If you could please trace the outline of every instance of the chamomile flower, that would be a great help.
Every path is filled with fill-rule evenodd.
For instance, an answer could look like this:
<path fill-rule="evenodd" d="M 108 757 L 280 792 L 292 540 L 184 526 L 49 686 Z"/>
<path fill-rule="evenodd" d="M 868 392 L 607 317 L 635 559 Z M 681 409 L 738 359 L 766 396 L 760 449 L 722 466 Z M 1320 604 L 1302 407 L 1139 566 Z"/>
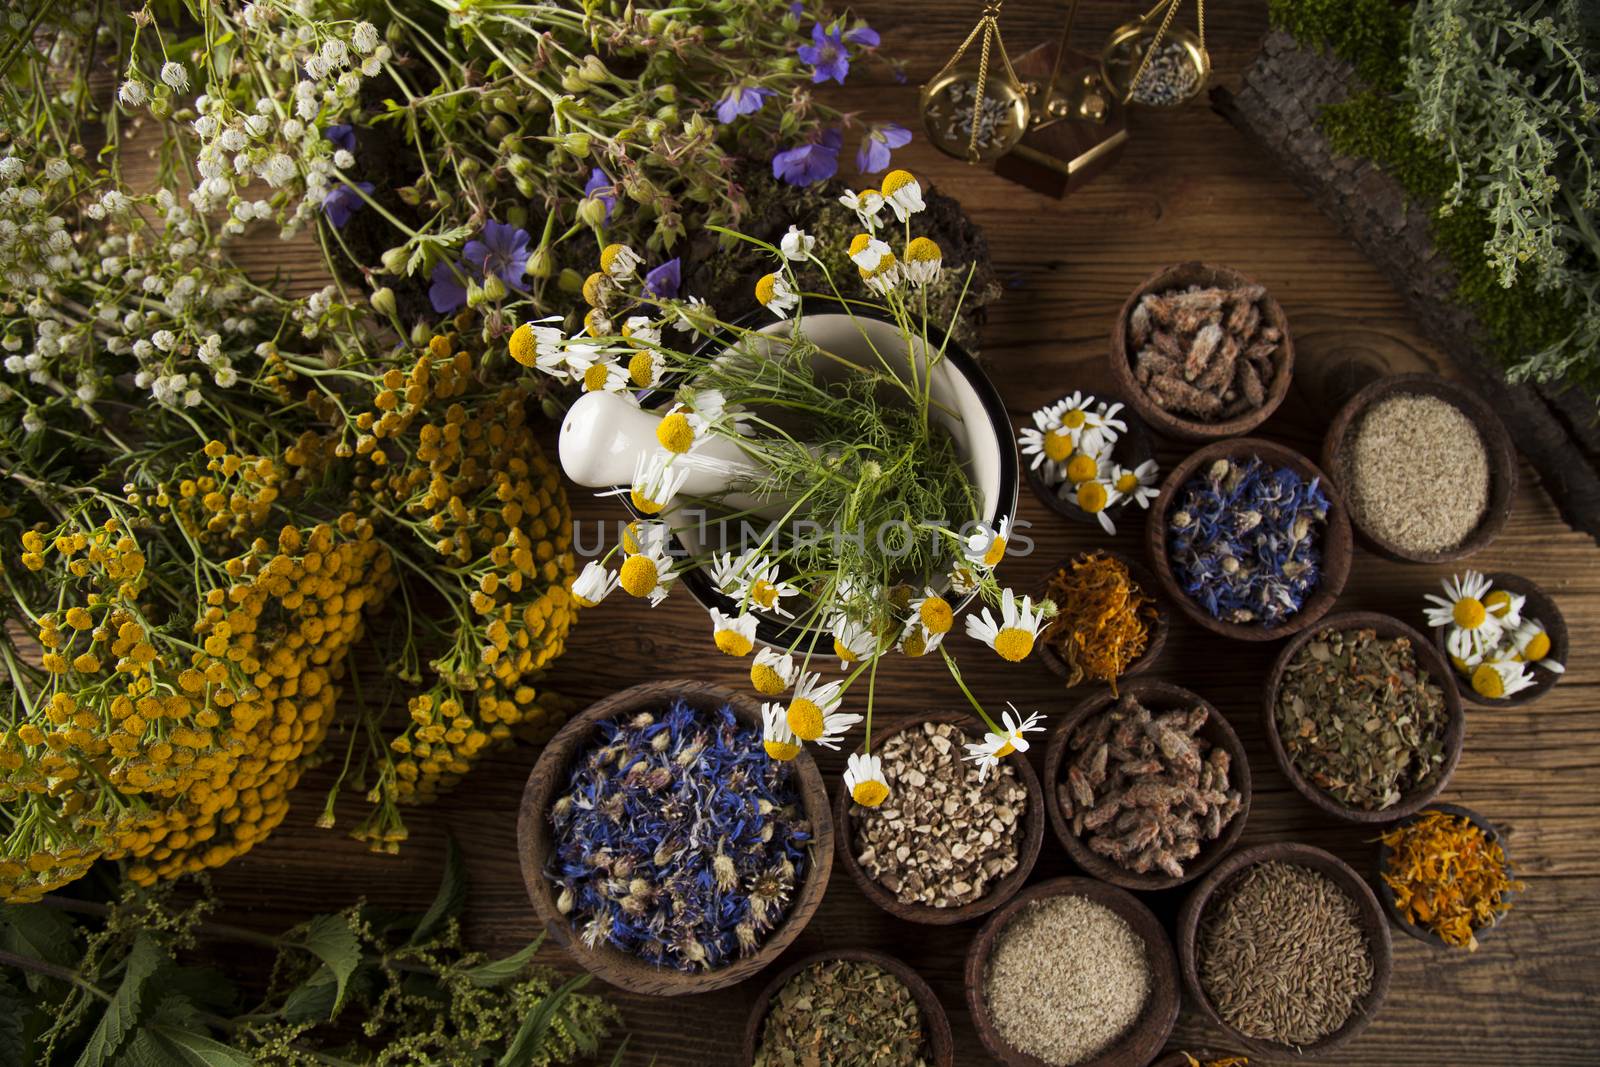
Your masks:
<path fill-rule="evenodd" d="M 953 628 L 954 617 L 952 607 L 946 599 L 939 595 L 931 588 L 925 588 L 923 597 L 912 600 L 909 607 L 915 621 L 930 633 L 940 635 L 947 633 Z"/>
<path fill-rule="evenodd" d="M 1072 487 L 1098 479 L 1108 480 L 1111 473 L 1109 459 L 1103 455 L 1077 450 L 1069 457 L 1063 468 L 1066 481 L 1057 493 L 1064 497 L 1070 494 Z"/>
<path fill-rule="evenodd" d="M 1537 620 L 1527 619 L 1510 632 L 1511 645 L 1519 659 L 1558 673 L 1564 673 L 1564 665 L 1550 658 L 1552 647 L 1551 639 L 1542 625 Z"/>
<path fill-rule="evenodd" d="M 851 665 L 871 655 L 877 649 L 877 641 L 871 630 L 861 623 L 851 619 L 841 613 L 833 622 L 830 628 L 832 632 L 834 652 L 840 659 L 842 669 L 846 669 Z"/>
<path fill-rule="evenodd" d="M 916 618 L 907 621 L 895 646 L 902 654 L 912 658 L 924 656 L 938 648 L 947 634 L 943 632 L 932 632 Z"/>
<path fill-rule="evenodd" d="M 762 559 L 753 553 L 746 553 L 747 560 L 741 570 L 741 579 L 737 588 L 740 599 L 756 607 L 785 618 L 793 618 L 793 613 L 782 606 L 783 598 L 799 595 L 800 590 L 779 578 L 778 565 L 775 561 Z"/>
<path fill-rule="evenodd" d="M 640 256 L 627 245 L 616 243 L 605 246 L 601 251 L 599 261 L 602 272 L 612 279 L 621 282 L 633 276 L 643 262 Z"/>
<path fill-rule="evenodd" d="M 670 531 L 665 523 L 658 521 L 634 519 L 624 527 L 621 537 L 623 549 L 629 554 L 646 553 L 654 553 L 665 554 L 670 537 Z"/>
<path fill-rule="evenodd" d="M 757 281 L 755 287 L 755 295 L 758 301 L 771 312 L 781 318 L 787 318 L 789 312 L 799 304 L 799 298 L 786 274 L 781 272 L 766 274 Z"/>
<path fill-rule="evenodd" d="M 613 326 L 609 317 L 599 308 L 592 308 L 585 313 L 583 321 L 585 333 L 594 338 L 609 337 L 613 332 Z"/>
<path fill-rule="evenodd" d="M 886 257 L 893 258 L 893 251 L 887 243 L 867 233 L 857 233 L 849 245 L 849 257 L 865 275 L 876 271 L 884 261 Z"/>
<path fill-rule="evenodd" d="M 912 174 L 904 170 L 898 169 L 890 171 L 884 178 L 881 187 L 881 194 L 899 221 L 905 222 L 911 215 L 924 210 L 924 203 L 920 186 Z"/>
<path fill-rule="evenodd" d="M 704 440 L 706 432 L 711 428 L 711 420 L 682 403 L 675 403 L 658 424 L 655 436 L 662 448 L 671 453 L 685 455 Z"/>
<path fill-rule="evenodd" d="M 1105 481 L 1095 478 L 1077 485 L 1073 494 L 1074 501 L 1081 510 L 1088 514 L 1094 515 L 1102 529 L 1113 536 L 1116 532 L 1115 526 L 1107 510 L 1118 501 L 1118 493 Z"/>
<path fill-rule="evenodd" d="M 877 268 L 871 271 L 860 269 L 859 273 L 866 288 L 875 295 L 884 296 L 897 288 L 902 277 L 902 268 L 891 251 L 881 259 Z"/>
<path fill-rule="evenodd" d="M 730 656 L 743 657 L 753 650 L 757 623 L 756 617 L 748 613 L 732 616 L 712 608 L 710 612 L 713 627 L 715 644 L 720 651 Z"/>
<path fill-rule="evenodd" d="M 937 243 L 925 236 L 920 236 L 911 240 L 904 249 L 902 270 L 905 278 L 913 285 L 921 286 L 938 280 L 942 267 L 942 252 Z"/>
<path fill-rule="evenodd" d="M 1058 415 L 1059 405 L 1034 410 L 1031 416 L 1035 426 L 1019 431 L 1020 448 L 1024 456 L 1032 457 L 1030 468 L 1037 470 L 1043 468 L 1044 477 L 1051 483 L 1059 481 L 1065 476 L 1064 466 L 1076 448 L 1075 437 L 1060 421 Z"/>
<path fill-rule="evenodd" d="M 1525 663 L 1514 660 L 1486 661 L 1473 668 L 1470 680 L 1474 692 L 1488 699 L 1503 699 L 1532 686 L 1534 682 Z"/>
<path fill-rule="evenodd" d="M 634 508 L 645 515 L 658 515 L 671 501 L 682 486 L 688 475 L 687 470 L 674 467 L 671 462 L 671 456 L 662 452 L 641 454 L 637 462 L 632 488 L 628 490 L 630 500 Z"/>
<path fill-rule="evenodd" d="M 820 674 L 808 673 L 800 676 L 795 684 L 795 690 L 788 706 L 786 720 L 789 727 L 802 741 L 815 741 L 831 735 L 840 735 L 862 717 L 837 711 L 841 698 L 842 680 L 820 684 Z"/>
<path fill-rule="evenodd" d="M 1027 732 L 1039 732 L 1043 730 L 1043 716 L 1036 712 L 1023 719 L 1012 703 L 1011 710 L 1004 713 L 1002 721 L 1003 729 L 1001 733 L 986 732 L 983 741 L 965 744 L 968 754 L 962 758 L 977 762 L 980 770 L 980 781 L 985 780 L 990 769 L 997 766 L 1000 760 L 1014 753 L 1028 751 L 1029 744 L 1023 735 Z"/>
<path fill-rule="evenodd" d="M 782 762 L 793 760 L 804 750 L 800 741 L 788 727 L 784 710 L 780 704 L 768 702 L 762 705 L 763 727 L 763 745 L 767 754 L 771 759 Z"/>
<path fill-rule="evenodd" d="M 792 224 L 780 242 L 780 250 L 787 259 L 795 261 L 805 261 L 812 253 L 816 239 Z"/>
<path fill-rule="evenodd" d="M 636 315 L 628 317 L 624 322 L 620 334 L 631 347 L 642 350 L 661 343 L 661 326 L 646 316 Z"/>
<path fill-rule="evenodd" d="M 977 573 L 972 567 L 965 564 L 956 564 L 949 573 L 948 578 L 951 591 L 961 596 L 965 596 L 974 592 L 980 585 Z"/>
<path fill-rule="evenodd" d="M 978 524 L 979 529 L 965 539 L 964 555 L 973 564 L 992 569 L 1003 560 L 1007 547 L 1011 531 L 1011 519 L 1004 516 L 997 525 L 992 527 L 986 524 Z"/>
<path fill-rule="evenodd" d="M 604 359 L 589 365 L 583 372 L 582 381 L 583 392 L 601 392 L 624 393 L 629 387 L 629 372 L 619 361 Z"/>
<path fill-rule="evenodd" d="M 1499 620 L 1487 610 L 1483 599 L 1490 593 L 1491 583 L 1482 573 L 1468 570 L 1464 575 L 1453 576 L 1442 583 L 1446 597 L 1429 594 L 1424 598 L 1433 605 L 1424 609 L 1429 626 L 1449 628 L 1446 644 L 1448 653 L 1464 660 L 1475 654 L 1481 654 L 1498 640 L 1501 630 Z"/>
<path fill-rule="evenodd" d="M 1122 403 L 1099 403 L 1091 410 L 1083 412 L 1084 422 L 1079 435 L 1079 448 L 1096 455 L 1108 450 L 1127 429 L 1126 422 L 1116 417 L 1123 407 Z"/>
<path fill-rule="evenodd" d="M 1160 468 L 1154 459 L 1150 459 L 1131 469 L 1116 464 L 1112 469 L 1111 486 L 1120 498 L 1131 499 L 1141 508 L 1148 508 L 1150 504 L 1159 494 L 1157 483 Z"/>
<path fill-rule="evenodd" d="M 1001 618 L 997 623 L 989 607 L 985 606 L 979 616 L 969 614 L 966 619 L 966 631 L 969 636 L 990 646 L 1003 658 L 1012 662 L 1020 662 L 1031 653 L 1043 618 L 1041 613 L 1035 610 L 1031 597 L 1025 596 L 1018 602 L 1010 588 L 1003 590 L 1001 601 Z"/>
<path fill-rule="evenodd" d="M 763 647 L 754 657 L 750 670 L 750 678 L 753 688 L 763 695 L 775 696 L 787 690 L 794 679 L 796 671 L 795 660 L 791 653 L 780 652 L 771 647 Z"/>
<path fill-rule="evenodd" d="M 652 606 L 656 606 L 667 597 L 677 577 L 670 558 L 660 551 L 649 551 L 632 554 L 626 557 L 618 572 L 619 584 L 624 591 L 637 598 L 648 598 Z"/>
<path fill-rule="evenodd" d="M 630 357 L 627 367 L 630 380 L 635 387 L 643 389 L 652 388 L 660 383 L 665 369 L 665 359 L 657 350 L 649 348 L 642 348 Z"/>
<path fill-rule="evenodd" d="M 571 589 L 572 597 L 581 608 L 595 607 L 620 585 L 619 575 L 609 571 L 600 561 L 590 561 L 573 583 Z"/>
<path fill-rule="evenodd" d="M 853 753 L 848 758 L 844 782 L 854 802 L 864 807 L 877 808 L 890 796 L 890 790 L 882 769 L 879 756 Z"/>
<path fill-rule="evenodd" d="M 741 584 L 741 573 L 746 561 L 746 556 L 742 554 L 736 558 L 731 552 L 718 553 L 711 554 L 710 576 L 714 585 L 721 592 L 731 597 Z"/>
<path fill-rule="evenodd" d="M 1512 630 L 1523 622 L 1522 613 L 1526 600 L 1525 596 L 1516 594 L 1504 588 L 1491 590 L 1483 599 L 1485 609 L 1499 621 L 1503 630 Z"/>
<path fill-rule="evenodd" d="M 869 231 L 875 231 L 880 224 L 880 215 L 886 203 L 882 194 L 873 189 L 866 189 L 858 192 L 848 191 L 840 197 L 839 203 L 855 212 L 862 223 Z"/>
<path fill-rule="evenodd" d="M 517 363 L 525 367 L 531 367 L 552 375 L 560 373 L 566 364 L 565 354 L 561 346 L 563 335 L 559 328 L 547 324 L 560 321 L 557 316 L 523 323 L 516 328 L 508 340 L 509 353 Z"/>

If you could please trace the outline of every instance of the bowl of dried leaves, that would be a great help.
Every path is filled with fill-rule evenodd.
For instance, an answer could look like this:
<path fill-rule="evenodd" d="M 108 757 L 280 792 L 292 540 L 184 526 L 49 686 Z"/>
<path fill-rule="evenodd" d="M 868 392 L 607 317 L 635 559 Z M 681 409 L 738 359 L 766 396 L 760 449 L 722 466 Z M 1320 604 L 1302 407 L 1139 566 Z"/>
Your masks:
<path fill-rule="evenodd" d="M 803 958 L 780 971 L 758 995 L 746 1026 L 743 1063 L 748 1067 L 806 1067 L 815 1063 L 840 1067 L 950 1067 L 954 1062 L 954 1041 L 948 1017 L 933 989 L 914 969 L 892 956 L 869 950 L 852 949 L 820 952 Z"/>
<path fill-rule="evenodd" d="M 1413 938 L 1438 947 L 1476 951 L 1481 938 L 1500 923 L 1524 885 L 1518 881 L 1498 829 L 1475 811 L 1455 804 L 1436 803 L 1388 828 L 1378 842 L 1376 887 L 1380 902 L 1394 925 Z"/>
<path fill-rule="evenodd" d="M 1156 272 L 1133 292 L 1122 307 L 1112 332 L 1110 362 L 1118 390 L 1147 423 L 1164 435 L 1187 441 L 1210 441 L 1248 433 L 1267 419 L 1286 397 L 1293 373 L 1294 351 L 1284 311 L 1265 287 L 1234 269 L 1197 262 L 1183 262 Z"/>
<path fill-rule="evenodd" d="M 1253 790 L 1247 752 L 1234 730 L 1212 704 L 1187 689 L 1161 681 L 1137 678 L 1126 681 L 1119 695 L 1101 691 L 1082 702 L 1053 727 L 1045 758 L 1046 803 L 1054 832 L 1079 868 L 1096 877 L 1131 890 L 1154 891 L 1181 885 L 1205 873 L 1235 846 L 1243 830 Z"/>

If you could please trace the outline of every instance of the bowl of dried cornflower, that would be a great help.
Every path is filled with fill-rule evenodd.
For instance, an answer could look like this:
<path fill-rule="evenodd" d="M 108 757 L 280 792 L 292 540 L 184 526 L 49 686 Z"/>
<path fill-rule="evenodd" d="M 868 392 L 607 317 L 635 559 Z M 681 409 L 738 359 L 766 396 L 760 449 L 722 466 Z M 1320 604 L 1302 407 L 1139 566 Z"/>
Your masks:
<path fill-rule="evenodd" d="M 519 858 L 527 891 L 547 934 L 588 971 L 618 987 L 659 997 L 697 993 L 737 984 L 771 963 L 802 932 L 822 900 L 832 864 L 832 826 L 823 779 L 807 753 L 775 761 L 764 752 L 764 717 L 759 704 L 733 690 L 683 679 L 642 684 L 603 699 L 570 721 L 545 747 L 524 788 L 518 823 Z"/>
<path fill-rule="evenodd" d="M 1283 309 L 1264 287 L 1232 268 L 1187 261 L 1156 272 L 1131 294 L 1117 317 L 1111 336 L 1110 365 L 1119 391 L 1142 418 L 1163 435 L 1187 441 L 1213 441 L 1251 432 L 1268 418 L 1287 396 L 1294 365 L 1293 346 Z"/>
<path fill-rule="evenodd" d="M 1394 926 L 1416 939 L 1435 946 L 1476 951 L 1481 937 L 1497 926 L 1512 906 L 1512 898 L 1525 887 L 1516 878 L 1499 831 L 1478 813 L 1459 805 L 1436 803 L 1390 827 L 1378 841 L 1376 892 Z"/>
<path fill-rule="evenodd" d="M 1074 521 L 1099 524 L 1108 534 L 1116 533 L 1115 521 L 1131 504 L 1146 510 L 1157 495 L 1159 471 L 1150 437 L 1143 421 L 1115 397 L 1084 395 L 1080 390 L 1030 413 L 1031 425 L 1017 431 L 1018 447 L 1030 487 L 1045 506 Z"/>
<path fill-rule="evenodd" d="M 1194 452 L 1170 472 L 1151 511 L 1146 530 L 1148 552 L 1161 589 L 1185 614 L 1210 632 L 1245 641 L 1269 641 L 1299 633 L 1331 610 L 1349 575 L 1353 556 L 1352 530 L 1342 499 L 1312 462 L 1288 447 L 1260 438 L 1238 438 L 1206 445 Z"/>
<path fill-rule="evenodd" d="M 1179 886 L 1205 873 L 1234 847 L 1242 834 L 1253 791 L 1248 756 L 1234 729 L 1212 704 L 1187 689 L 1161 681 L 1139 678 L 1126 681 L 1119 696 L 1105 690 L 1083 701 L 1052 728 L 1045 761 L 1046 802 L 1054 832 L 1076 864 L 1088 874 L 1127 889 L 1153 891 Z"/>
<path fill-rule="evenodd" d="M 1463 699 L 1488 707 L 1516 707 L 1534 702 L 1552 689 L 1564 674 L 1570 650 L 1569 630 L 1555 601 L 1532 580 L 1508 573 L 1485 574 L 1470 570 L 1442 581 L 1444 596 L 1428 593 L 1425 617 L 1433 629 L 1434 643 L 1454 668 Z"/>

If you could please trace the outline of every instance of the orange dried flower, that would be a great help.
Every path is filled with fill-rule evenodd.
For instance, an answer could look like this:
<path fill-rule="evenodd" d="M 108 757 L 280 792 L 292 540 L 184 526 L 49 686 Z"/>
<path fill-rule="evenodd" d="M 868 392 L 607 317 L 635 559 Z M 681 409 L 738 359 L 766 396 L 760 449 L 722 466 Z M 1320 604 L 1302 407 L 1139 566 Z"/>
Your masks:
<path fill-rule="evenodd" d="M 1474 930 L 1494 924 L 1512 906 L 1507 896 L 1525 887 L 1515 880 L 1501 844 L 1464 816 L 1429 810 L 1415 820 L 1383 835 L 1380 839 L 1390 850 L 1384 880 L 1394 892 L 1398 910 L 1409 921 L 1436 934 L 1449 945 L 1475 951 L 1478 945 Z"/>
<path fill-rule="evenodd" d="M 1116 680 L 1145 652 L 1156 615 L 1154 601 L 1135 583 L 1124 562 L 1097 550 L 1080 556 L 1051 576 L 1046 595 L 1060 608 L 1056 617 L 1044 631 L 1041 639 L 1069 665 L 1068 685 L 1075 685 L 1087 678 L 1108 683 L 1116 694 Z"/>

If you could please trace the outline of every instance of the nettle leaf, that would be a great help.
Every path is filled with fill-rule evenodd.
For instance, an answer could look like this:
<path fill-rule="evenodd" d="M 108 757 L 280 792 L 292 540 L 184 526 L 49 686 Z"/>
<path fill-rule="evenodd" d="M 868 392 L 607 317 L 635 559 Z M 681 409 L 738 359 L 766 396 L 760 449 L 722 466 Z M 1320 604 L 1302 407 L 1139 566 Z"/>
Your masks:
<path fill-rule="evenodd" d="M 413 946 L 431 939 L 440 932 L 448 920 L 460 914 L 464 906 L 467 892 L 466 874 L 460 858 L 459 850 L 453 838 L 447 838 L 447 848 L 441 884 L 431 905 L 418 922 L 408 941 Z"/>
<path fill-rule="evenodd" d="M 155 1027 L 143 1032 L 151 1035 L 165 1054 L 164 1064 L 169 1067 L 254 1067 L 255 1060 L 249 1055 L 200 1033 L 169 1027 Z"/>
<path fill-rule="evenodd" d="M 78 1060 L 78 1067 L 98 1067 L 109 1062 L 128 1039 L 138 1022 L 146 983 L 167 958 L 149 935 L 142 933 L 137 936 L 125 961 L 121 983 L 91 1034 Z"/>
<path fill-rule="evenodd" d="M 511 956 L 487 962 L 464 972 L 464 976 L 474 985 L 484 988 L 492 988 L 507 985 L 521 976 L 531 962 L 541 945 L 544 938 L 540 937 Z"/>
<path fill-rule="evenodd" d="M 334 996 L 328 1014 L 329 1019 L 336 1014 L 343 1002 L 349 980 L 361 964 L 363 956 L 361 944 L 346 915 L 342 914 L 318 916 L 308 925 L 303 947 L 322 960 L 335 982 Z"/>
<path fill-rule="evenodd" d="M 551 993 L 529 1012 L 507 1050 L 498 1062 L 498 1067 L 530 1067 L 541 1050 L 554 1018 L 572 995 L 589 981 L 589 975 L 583 974 L 573 978 Z"/>
<path fill-rule="evenodd" d="M 75 969 L 79 959 L 78 940 L 75 927 L 63 913 L 40 904 L 7 906 L 0 909 L 0 947 L 12 953 L 56 965 Z M 28 989 L 36 992 L 53 980 L 31 972 L 27 976 Z"/>
<path fill-rule="evenodd" d="M 277 1014 L 286 1023 L 297 1024 L 328 1019 L 333 1015 L 339 998 L 336 978 L 327 967 L 318 969 L 311 979 L 289 992 Z"/>

